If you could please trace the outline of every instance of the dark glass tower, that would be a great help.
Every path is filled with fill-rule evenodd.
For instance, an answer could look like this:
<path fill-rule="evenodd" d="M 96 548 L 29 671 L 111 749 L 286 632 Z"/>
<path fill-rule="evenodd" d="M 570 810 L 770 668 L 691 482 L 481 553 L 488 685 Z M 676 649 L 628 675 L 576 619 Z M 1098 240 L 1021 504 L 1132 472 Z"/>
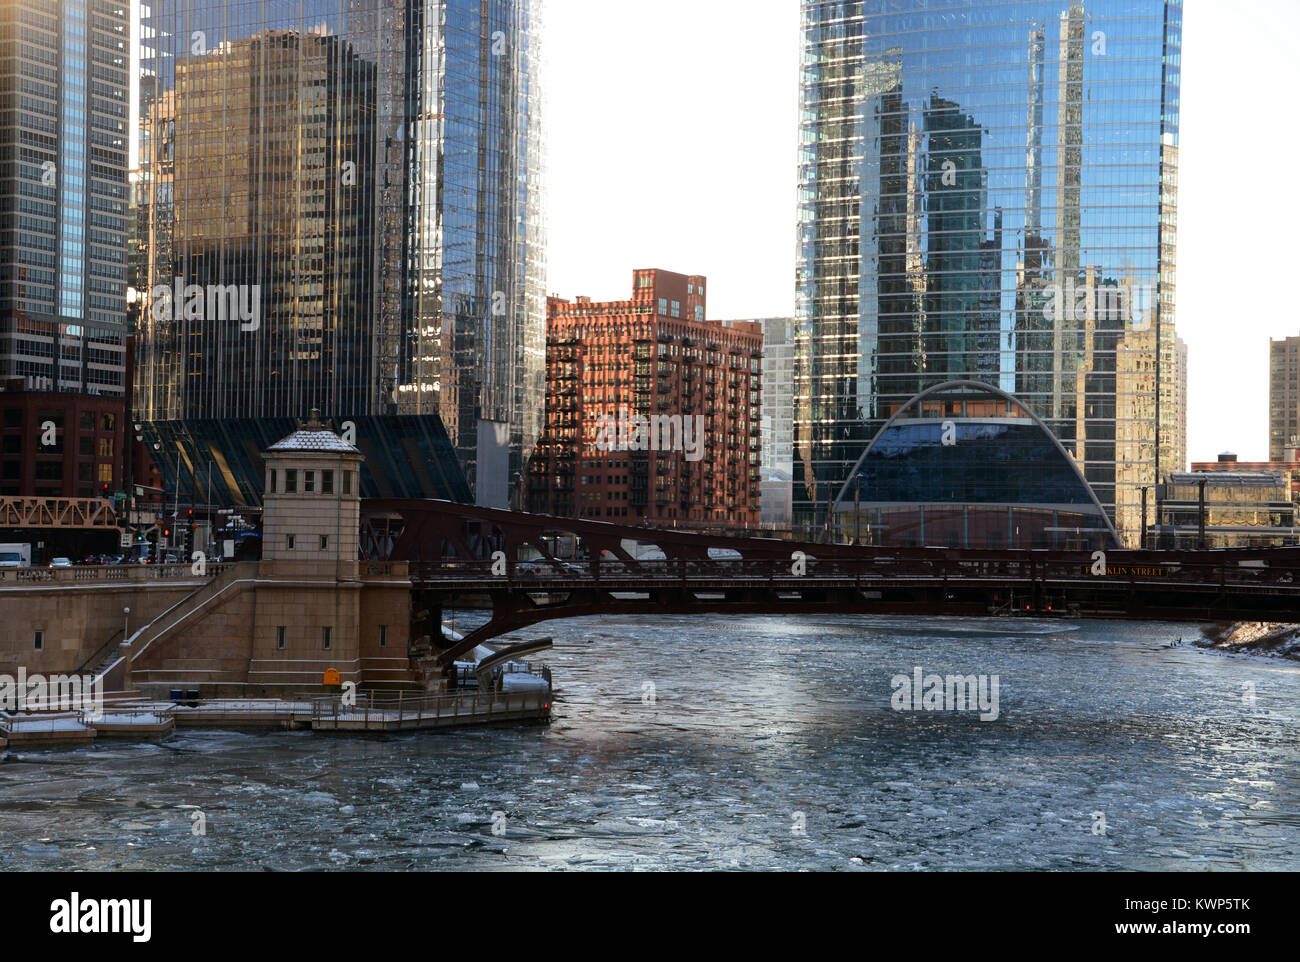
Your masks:
<path fill-rule="evenodd" d="M 539 0 L 162 0 L 142 9 L 142 182 L 149 232 L 149 260 L 141 322 L 136 400 L 168 484 L 205 485 L 205 462 L 214 461 L 214 498 L 225 502 L 258 503 L 262 473 L 247 450 L 277 424 L 316 408 L 337 425 L 351 421 L 368 461 L 362 490 L 399 496 L 467 496 L 502 507 L 539 434 L 544 371 L 544 253 L 538 65 Z"/>
<path fill-rule="evenodd" d="M 1078 466 L 1124 542 L 1134 543 L 1141 529 L 1141 492 L 1173 468 L 1167 439 L 1173 400 L 1174 290 L 1173 286 L 1181 24 L 1179 0 L 1056 0 L 1052 2 L 984 3 L 953 0 L 804 0 L 795 405 L 795 530 L 809 535 L 823 531 L 853 466 L 882 426 L 920 392 L 949 380 L 979 381 L 1014 395 L 1047 426 Z"/>
<path fill-rule="evenodd" d="M 125 364 L 128 47 L 128 2 L 105 0 L 0 0 L 0 221 L 0 380 L 21 379 L 33 390 L 95 394 L 124 397 Z"/>

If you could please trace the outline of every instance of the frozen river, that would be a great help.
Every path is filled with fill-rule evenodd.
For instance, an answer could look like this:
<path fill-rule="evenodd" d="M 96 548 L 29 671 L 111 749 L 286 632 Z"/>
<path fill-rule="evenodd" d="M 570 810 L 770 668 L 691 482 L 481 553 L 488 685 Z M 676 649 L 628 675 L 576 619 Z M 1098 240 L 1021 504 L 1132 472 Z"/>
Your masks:
<path fill-rule="evenodd" d="M 570 868 L 1259 870 L 1300 868 L 1300 663 L 1161 646 L 1198 633 L 1194 626 L 1099 622 L 832 617 L 791 618 L 597 617 L 538 626 L 523 637 L 551 634 L 558 697 L 551 725 L 371 737 L 183 730 L 162 744 L 103 743 L 92 749 L 25 751 L 0 763 L 0 869 L 543 869 Z M 928 674 L 998 677 L 997 719 L 983 722 L 978 710 L 894 710 L 896 676 L 910 677 Z"/>

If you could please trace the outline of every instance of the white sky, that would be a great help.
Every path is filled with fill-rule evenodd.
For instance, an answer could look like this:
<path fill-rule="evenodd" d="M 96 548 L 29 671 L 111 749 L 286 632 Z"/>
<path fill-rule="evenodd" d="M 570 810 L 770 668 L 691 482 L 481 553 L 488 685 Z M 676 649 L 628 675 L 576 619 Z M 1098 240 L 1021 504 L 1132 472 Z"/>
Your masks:
<path fill-rule="evenodd" d="M 793 312 L 799 31 L 799 0 L 546 0 L 545 94 L 547 103 L 550 290 L 563 296 L 628 297 L 633 268 L 655 267 L 709 276 L 709 316 L 718 319 L 789 315 Z M 1300 194 L 1293 185 L 1300 149 L 1294 105 L 1300 85 L 1300 4 L 1293 0 L 1189 0 L 1185 3 L 1181 113 L 1177 327 L 1190 349 L 1189 460 L 1211 460 L 1228 448 L 1247 461 L 1267 458 L 1268 338 L 1300 333 L 1300 317 L 1269 270 L 1290 271 L 1300 228 Z"/>

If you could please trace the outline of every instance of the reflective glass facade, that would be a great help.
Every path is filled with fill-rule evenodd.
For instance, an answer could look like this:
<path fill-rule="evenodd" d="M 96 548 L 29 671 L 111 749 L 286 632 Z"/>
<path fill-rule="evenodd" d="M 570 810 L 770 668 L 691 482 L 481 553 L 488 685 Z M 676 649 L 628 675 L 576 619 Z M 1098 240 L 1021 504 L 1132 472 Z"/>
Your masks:
<path fill-rule="evenodd" d="M 477 500 L 504 505 L 513 472 L 520 471 L 540 431 L 544 369 L 544 252 L 538 76 L 540 0 L 160 0 L 142 7 L 141 195 L 149 231 L 136 397 L 139 414 L 158 435 L 183 436 L 175 422 L 299 418 L 313 407 L 337 422 L 375 417 L 441 420 Z M 421 436 L 443 428 L 411 427 Z"/>
<path fill-rule="evenodd" d="M 167 490 L 182 503 L 261 506 L 265 479 L 263 452 L 300 427 L 300 421 L 290 418 L 231 418 L 221 419 L 161 422 L 154 425 L 154 462 L 168 480 Z M 450 440 L 437 417 L 378 416 L 353 418 L 356 446 L 366 458 L 360 469 L 360 490 L 362 498 L 433 498 L 469 503 L 471 495 Z"/>
<path fill-rule="evenodd" d="M 877 544 L 916 546 L 1074 548 L 1110 546 L 1117 540 L 1105 513 L 1077 465 L 1041 420 L 1008 394 L 974 382 L 939 385 L 910 401 L 887 422 L 852 470 L 835 506 L 835 532 L 842 538 Z"/>
<path fill-rule="evenodd" d="M 29 389 L 96 394 L 122 398 L 125 392 L 125 286 L 127 177 L 128 4 L 121 0 L 0 0 L 0 210 L 0 379 L 21 379 Z"/>
<path fill-rule="evenodd" d="M 1181 3 L 1161 0 L 1110 0 L 977 3 L 948 0 L 804 1 L 801 102 L 800 212 L 796 311 L 795 456 L 795 531 L 817 529 L 858 456 L 885 421 L 925 388 L 954 379 L 981 381 L 1012 393 L 1045 422 L 1081 469 L 1127 544 L 1141 537 L 1140 492 L 1176 466 L 1178 445 L 1161 437 L 1174 407 L 1174 261 Z"/>

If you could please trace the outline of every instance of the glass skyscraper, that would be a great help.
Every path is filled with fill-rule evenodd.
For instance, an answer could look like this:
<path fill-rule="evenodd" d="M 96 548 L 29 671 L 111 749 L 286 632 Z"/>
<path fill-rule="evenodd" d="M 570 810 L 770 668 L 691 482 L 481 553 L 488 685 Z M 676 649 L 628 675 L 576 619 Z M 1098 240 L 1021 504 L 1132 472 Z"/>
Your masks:
<path fill-rule="evenodd" d="M 272 421 L 304 416 L 313 407 L 337 424 L 352 421 L 366 459 L 363 493 L 444 497 L 468 489 L 479 503 L 503 505 L 540 432 L 545 350 L 545 270 L 539 85 L 540 0 L 157 0 L 142 6 L 141 191 L 149 237 L 135 401 L 168 482 L 203 486 L 206 461 L 215 462 L 215 498 L 236 504 L 260 501 L 261 474 L 247 450 Z"/>
<path fill-rule="evenodd" d="M 125 364 L 128 53 L 128 3 L 109 0 L 0 0 L 0 155 L 0 330 L 0 380 L 21 379 L 27 389 L 99 395 L 124 397 Z"/>
<path fill-rule="evenodd" d="M 1124 543 L 1135 544 L 1141 532 L 1141 491 L 1177 467 L 1169 427 L 1174 383 L 1174 286 L 1181 11 L 1179 0 L 1069 0 L 985 3 L 950 0 L 804 0 L 796 328 L 795 441 L 795 531 L 820 531 L 859 457 L 887 420 L 925 389 L 953 380 L 978 381 L 1012 394 L 1046 425 L 1081 470 Z"/>

